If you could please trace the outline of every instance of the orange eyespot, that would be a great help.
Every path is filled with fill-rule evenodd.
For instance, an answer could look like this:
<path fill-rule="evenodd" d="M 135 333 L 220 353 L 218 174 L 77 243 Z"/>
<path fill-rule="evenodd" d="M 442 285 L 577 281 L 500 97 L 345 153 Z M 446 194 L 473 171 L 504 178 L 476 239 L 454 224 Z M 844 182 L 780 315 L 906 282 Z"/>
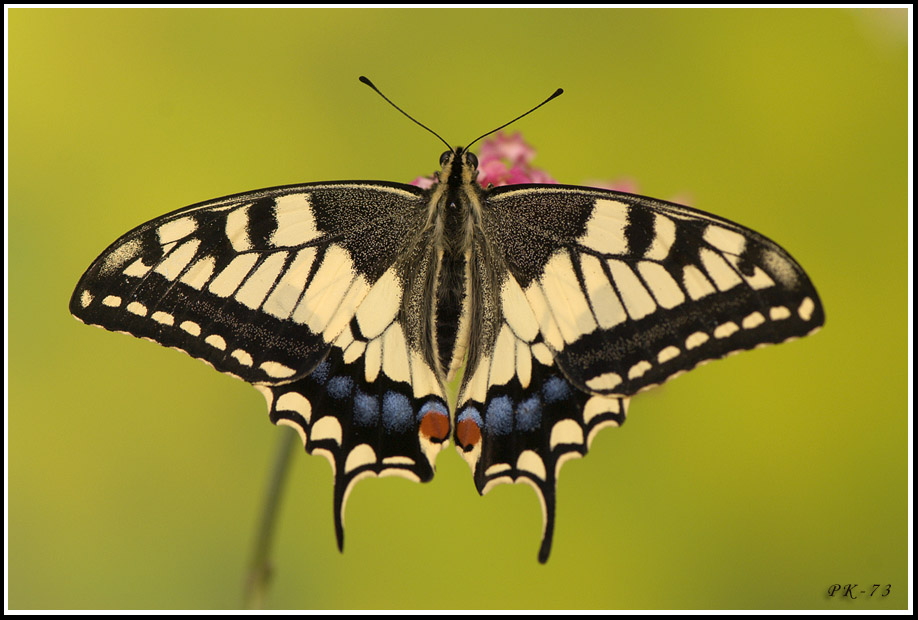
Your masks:
<path fill-rule="evenodd" d="M 420 426 L 420 432 L 427 437 L 432 440 L 441 442 L 448 438 L 449 430 L 449 418 L 441 413 L 432 411 L 428 413 L 422 418 Z"/>
<path fill-rule="evenodd" d="M 460 446 L 465 449 L 469 449 L 480 442 L 481 438 L 481 432 L 477 423 L 471 419 L 465 419 L 457 423 L 457 440 Z"/>

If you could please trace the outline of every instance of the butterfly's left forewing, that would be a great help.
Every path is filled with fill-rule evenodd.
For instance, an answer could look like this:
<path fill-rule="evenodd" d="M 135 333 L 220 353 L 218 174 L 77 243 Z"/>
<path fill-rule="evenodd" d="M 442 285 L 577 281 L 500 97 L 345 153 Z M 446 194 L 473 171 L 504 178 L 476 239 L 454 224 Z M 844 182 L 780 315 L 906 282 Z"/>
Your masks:
<path fill-rule="evenodd" d="M 493 234 L 500 237 L 506 262 L 534 312 L 541 332 L 564 374 L 580 388 L 600 394 L 627 396 L 661 383 L 704 362 L 736 352 L 807 335 L 822 326 L 825 317 L 820 300 L 806 273 L 784 249 L 756 232 L 719 217 L 690 208 L 632 194 L 565 186 L 519 186 L 494 190 L 488 202 Z"/>
<path fill-rule="evenodd" d="M 432 479 L 434 458 L 448 436 L 450 426 L 445 394 L 433 371 L 418 326 L 406 319 L 404 282 L 433 270 L 422 225 L 427 212 L 426 194 L 416 187 L 396 184 L 347 182 L 280 187 L 209 201 L 157 218 L 124 235 L 98 257 L 79 281 L 69 308 L 80 321 L 151 340 L 183 351 L 258 387 L 268 399 L 272 421 L 297 429 L 308 452 L 326 455 L 335 473 L 335 516 L 338 541 L 342 545 L 344 504 L 354 483 L 365 476 L 395 474 L 421 481 Z"/>
<path fill-rule="evenodd" d="M 703 363 L 735 352 L 806 335 L 821 326 L 824 318 L 818 295 L 803 270 L 782 248 L 751 230 L 697 210 L 634 195 L 569 186 L 504 186 L 482 194 L 482 254 L 488 266 L 470 279 L 473 290 L 479 290 L 484 315 L 497 317 L 490 337 L 471 356 L 456 410 L 456 443 L 472 467 L 480 493 L 501 482 L 527 482 L 537 490 L 545 513 L 540 561 L 546 561 L 551 544 L 557 475 L 565 459 L 585 454 L 594 435 L 603 426 L 623 423 L 628 397 Z"/>

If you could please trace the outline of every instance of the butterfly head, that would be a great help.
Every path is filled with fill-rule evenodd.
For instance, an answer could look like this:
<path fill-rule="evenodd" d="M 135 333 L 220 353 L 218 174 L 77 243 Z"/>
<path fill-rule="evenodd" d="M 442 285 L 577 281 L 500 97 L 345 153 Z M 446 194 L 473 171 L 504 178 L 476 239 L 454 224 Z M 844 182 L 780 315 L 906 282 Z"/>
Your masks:
<path fill-rule="evenodd" d="M 478 175 L 478 159 L 476 155 L 458 146 L 452 150 L 443 152 L 440 157 L 440 163 L 441 169 L 438 176 L 441 183 L 447 183 L 453 185 L 474 182 Z"/>

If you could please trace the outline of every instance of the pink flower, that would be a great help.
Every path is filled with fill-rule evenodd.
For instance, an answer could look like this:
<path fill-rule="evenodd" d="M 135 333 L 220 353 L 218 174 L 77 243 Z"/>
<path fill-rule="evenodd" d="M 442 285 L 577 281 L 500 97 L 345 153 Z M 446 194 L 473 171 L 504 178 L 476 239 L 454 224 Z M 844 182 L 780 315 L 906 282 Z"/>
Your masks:
<path fill-rule="evenodd" d="M 530 183 L 558 183 L 555 179 L 545 171 L 530 165 L 531 160 L 535 157 L 535 150 L 517 133 L 511 136 L 499 132 L 482 143 L 479 156 L 479 171 L 478 182 L 485 187 L 489 185 L 497 186 Z M 435 183 L 435 177 L 417 177 L 411 184 L 427 189 Z"/>
<path fill-rule="evenodd" d="M 428 189 L 433 186 L 436 182 L 436 178 L 432 175 L 425 177 L 418 177 L 412 181 L 411 180 L 411 185 L 414 185 L 423 189 Z"/>
<path fill-rule="evenodd" d="M 534 158 L 536 153 L 533 147 L 526 143 L 519 132 L 511 136 L 498 132 L 494 137 L 483 142 L 480 150 L 479 161 L 494 160 L 505 160 L 512 165 L 528 165 Z"/>
<path fill-rule="evenodd" d="M 485 187 L 532 183 L 555 184 L 556 180 L 544 170 L 530 165 L 536 154 L 535 149 L 525 141 L 519 131 L 510 137 L 501 131 L 482 142 L 478 157 L 479 161 L 479 169 L 478 182 Z M 585 186 L 636 194 L 639 186 L 634 180 L 626 178 L 611 181 L 595 180 L 586 182 Z M 436 181 L 435 176 L 415 178 L 412 184 L 425 189 L 431 187 Z M 689 204 L 686 200 L 687 196 L 682 196 L 679 204 Z"/>
<path fill-rule="evenodd" d="M 558 183 L 555 179 L 545 171 L 530 164 L 536 153 L 535 149 L 525 141 L 519 132 L 509 136 L 499 131 L 491 138 L 484 141 L 481 146 L 479 158 L 479 174 L 478 181 L 483 186 L 491 185 L 496 186 L 530 183 Z"/>

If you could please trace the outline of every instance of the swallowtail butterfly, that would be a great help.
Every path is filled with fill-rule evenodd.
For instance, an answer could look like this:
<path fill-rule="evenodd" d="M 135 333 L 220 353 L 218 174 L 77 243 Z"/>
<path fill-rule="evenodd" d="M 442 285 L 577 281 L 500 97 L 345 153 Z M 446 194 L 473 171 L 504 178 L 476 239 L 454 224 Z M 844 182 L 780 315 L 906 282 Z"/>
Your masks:
<path fill-rule="evenodd" d="M 79 321 L 173 346 L 255 386 L 267 398 L 271 422 L 295 428 L 309 453 L 326 456 L 334 473 L 334 515 L 338 546 L 343 549 L 343 517 L 348 494 L 359 479 L 396 474 L 422 483 L 432 479 L 436 455 L 453 439 L 472 470 L 479 494 L 505 482 L 526 482 L 536 490 L 544 513 L 539 561 L 547 561 L 553 535 L 557 479 L 562 463 L 585 454 L 599 429 L 624 423 L 629 397 L 715 358 L 810 334 L 824 323 L 824 311 L 808 276 L 783 248 L 755 232 L 717 216 L 652 198 L 590 187 L 527 184 L 484 188 L 477 181 L 477 158 L 466 148 L 451 148 L 441 156 L 437 181 L 431 188 L 381 181 L 321 182 L 261 189 L 195 204 L 144 223 L 110 245 L 81 277 L 69 307 Z M 457 401 L 450 404 L 444 386 L 465 365 Z"/>

